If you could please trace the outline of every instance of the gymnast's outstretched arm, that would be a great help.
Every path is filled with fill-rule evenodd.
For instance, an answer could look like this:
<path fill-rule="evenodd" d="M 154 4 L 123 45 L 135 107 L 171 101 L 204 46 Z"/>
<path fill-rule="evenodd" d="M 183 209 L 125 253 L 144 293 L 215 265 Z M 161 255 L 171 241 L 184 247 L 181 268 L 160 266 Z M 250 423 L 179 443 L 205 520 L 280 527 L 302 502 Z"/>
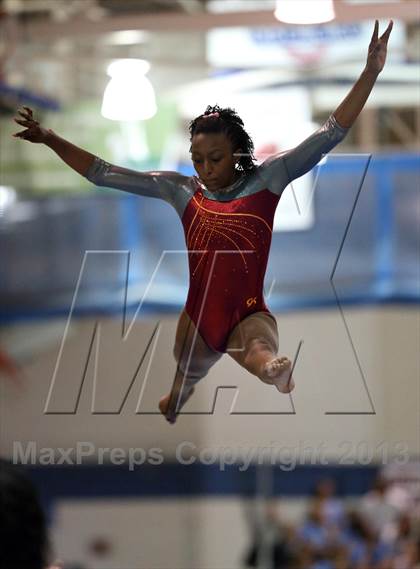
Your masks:
<path fill-rule="evenodd" d="M 68 141 L 60 137 L 53 130 L 42 127 L 40 123 L 34 118 L 32 109 L 23 105 L 23 110 L 18 110 L 19 117 L 14 117 L 14 121 L 20 125 L 24 126 L 25 130 L 13 134 L 13 136 L 36 144 L 44 144 L 48 146 L 57 153 L 64 162 L 84 177 L 95 158 L 94 155 L 74 145 Z"/>
<path fill-rule="evenodd" d="M 334 112 L 337 121 L 344 127 L 350 127 L 354 122 L 361 111 L 377 79 L 385 64 L 387 53 L 387 45 L 393 25 L 392 19 L 387 28 L 379 39 L 378 36 L 379 23 L 376 19 L 374 29 L 369 46 L 366 64 L 364 70 L 348 95 Z"/>
<path fill-rule="evenodd" d="M 194 193 L 191 177 L 185 176 L 176 172 L 168 171 L 155 171 L 141 172 L 111 164 L 100 158 L 95 156 L 84 176 L 89 180 L 96 185 L 119 189 L 125 191 L 138 195 L 157 198 L 164 200 L 173 205 L 181 217 L 186 204 Z"/>
<path fill-rule="evenodd" d="M 42 127 L 39 122 L 34 119 L 32 110 L 28 107 L 23 107 L 24 111 L 18 111 L 20 118 L 15 117 L 15 121 L 27 129 L 13 135 L 14 136 L 33 143 L 43 143 L 52 149 L 70 167 L 96 185 L 123 190 L 137 195 L 158 198 L 168 202 L 173 206 L 181 217 L 189 200 L 194 193 L 194 186 L 192 177 L 184 176 L 176 172 L 159 171 L 141 172 L 113 165 L 73 144 L 57 135 L 54 131 Z"/>
<path fill-rule="evenodd" d="M 333 113 L 321 127 L 293 149 L 276 154 L 271 156 L 260 165 L 258 169 L 259 174 L 267 188 L 274 193 L 280 195 L 289 183 L 308 172 L 319 162 L 323 155 L 331 151 L 338 143 L 342 141 L 349 129 L 339 125 Z"/>
<path fill-rule="evenodd" d="M 291 150 L 274 155 L 266 160 L 259 168 L 259 173 L 270 190 L 280 195 L 286 186 L 295 179 L 301 176 L 313 168 L 325 154 L 329 152 L 343 139 L 363 108 L 379 74 L 382 70 L 386 60 L 387 44 L 393 25 L 392 19 L 387 28 L 380 38 L 378 38 L 378 21 L 376 20 L 368 51 L 367 59 L 365 68 L 349 93 L 342 102 L 319 129 L 295 148 Z"/>

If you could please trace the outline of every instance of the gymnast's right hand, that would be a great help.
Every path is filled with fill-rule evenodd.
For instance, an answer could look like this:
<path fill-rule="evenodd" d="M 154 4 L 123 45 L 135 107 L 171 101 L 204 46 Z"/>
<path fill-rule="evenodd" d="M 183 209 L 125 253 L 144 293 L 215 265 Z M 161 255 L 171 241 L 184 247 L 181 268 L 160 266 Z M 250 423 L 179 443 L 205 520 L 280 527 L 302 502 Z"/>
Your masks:
<path fill-rule="evenodd" d="M 46 138 L 49 133 L 49 131 L 41 127 L 38 121 L 34 120 L 32 111 L 29 107 L 23 106 L 24 111 L 18 110 L 19 115 L 24 118 L 14 117 L 15 122 L 21 125 L 26 127 L 26 130 L 21 131 L 17 133 L 13 134 L 13 136 L 29 141 L 33 143 L 41 143 L 45 142 Z"/>

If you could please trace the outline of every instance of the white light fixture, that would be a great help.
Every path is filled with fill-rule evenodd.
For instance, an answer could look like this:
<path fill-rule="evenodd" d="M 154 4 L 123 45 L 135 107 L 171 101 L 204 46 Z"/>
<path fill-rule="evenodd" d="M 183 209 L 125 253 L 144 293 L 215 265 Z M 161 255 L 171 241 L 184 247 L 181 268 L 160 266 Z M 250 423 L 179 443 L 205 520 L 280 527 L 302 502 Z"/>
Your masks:
<path fill-rule="evenodd" d="M 12 205 L 16 201 L 17 197 L 16 191 L 12 187 L 8 186 L 0 186 L 0 219 L 4 214 L 5 210 Z"/>
<path fill-rule="evenodd" d="M 103 36 L 98 40 L 104 45 L 136 45 L 141 43 L 145 43 L 150 40 L 150 33 L 146 31 L 142 30 L 121 30 L 108 33 Z"/>
<path fill-rule="evenodd" d="M 335 14 L 333 0 L 277 0 L 274 15 L 280 21 L 291 24 L 315 24 L 328 22 L 335 18 Z"/>
<path fill-rule="evenodd" d="M 113 62 L 108 66 L 107 73 L 111 76 L 111 80 L 106 87 L 104 93 L 101 111 L 103 117 L 113 120 L 121 121 L 144 120 L 153 117 L 156 113 L 157 109 L 154 90 L 150 81 L 145 75 L 150 68 L 150 64 L 147 61 L 138 59 L 121 59 Z"/>
<path fill-rule="evenodd" d="M 228 13 L 241 12 L 265 10 L 272 10 L 275 5 L 275 0 L 208 0 L 206 4 L 206 10 L 211 13 Z"/>

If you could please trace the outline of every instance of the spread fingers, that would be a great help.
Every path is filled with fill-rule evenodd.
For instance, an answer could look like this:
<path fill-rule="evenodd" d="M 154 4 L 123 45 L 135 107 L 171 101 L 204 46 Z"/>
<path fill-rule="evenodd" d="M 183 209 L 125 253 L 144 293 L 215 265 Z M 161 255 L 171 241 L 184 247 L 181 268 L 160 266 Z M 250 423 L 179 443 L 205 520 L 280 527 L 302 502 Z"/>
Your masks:
<path fill-rule="evenodd" d="M 14 121 L 17 123 L 23 126 L 29 126 L 31 123 L 27 120 L 17 119 L 15 116 Z"/>
<path fill-rule="evenodd" d="M 15 137 L 19 137 L 24 138 L 24 134 L 29 131 L 25 130 L 23 131 L 21 131 L 12 135 Z"/>

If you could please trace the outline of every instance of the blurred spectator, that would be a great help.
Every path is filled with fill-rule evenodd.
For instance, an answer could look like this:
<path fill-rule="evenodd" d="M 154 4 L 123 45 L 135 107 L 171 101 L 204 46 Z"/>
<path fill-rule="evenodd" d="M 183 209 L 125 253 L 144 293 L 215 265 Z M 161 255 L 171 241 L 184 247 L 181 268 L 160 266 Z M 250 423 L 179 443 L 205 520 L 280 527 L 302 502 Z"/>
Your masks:
<path fill-rule="evenodd" d="M 387 500 L 387 492 L 389 485 L 387 481 L 379 475 L 375 480 L 372 490 L 362 497 L 360 505 L 361 514 L 376 534 L 378 539 L 384 543 L 391 542 L 395 539 L 397 528 L 397 522 L 399 513 L 396 507 Z"/>
<path fill-rule="evenodd" d="M 300 529 L 298 535 L 307 545 L 311 546 L 313 550 L 320 550 L 324 548 L 328 545 L 329 532 L 326 526 L 322 507 L 322 503 L 318 501 L 314 501 L 307 515 L 306 521 Z"/>
<path fill-rule="evenodd" d="M 324 504 L 323 499 L 315 498 L 312 502 L 306 518 L 302 526 L 297 529 L 297 538 L 305 551 L 305 555 L 309 552 L 312 562 L 307 568 L 314 569 L 336 569 L 333 560 L 342 553 L 342 545 L 337 527 L 327 524 L 324 512 Z"/>
<path fill-rule="evenodd" d="M 265 519 L 262 527 L 258 527 L 255 523 L 253 530 L 253 541 L 245 557 L 244 563 L 248 567 L 260 567 L 263 558 L 269 563 L 268 567 L 276 568 L 279 567 L 288 567 L 292 557 L 292 553 L 290 549 L 290 540 L 289 536 L 291 528 L 281 520 L 277 505 L 273 502 L 268 502 L 265 507 Z"/>
<path fill-rule="evenodd" d="M 389 482 L 386 494 L 387 501 L 398 509 L 401 514 L 404 513 L 409 515 L 413 521 L 417 520 L 420 525 L 420 460 L 411 460 L 403 463 L 397 462 L 391 462 L 385 465 L 381 470 L 381 475 Z"/>
<path fill-rule="evenodd" d="M 15 466 L 0 458 L 0 565 L 2 569 L 44 569 L 47 564 L 48 543 L 45 519 L 35 489 L 29 479 Z"/>
<path fill-rule="evenodd" d="M 368 569 L 371 550 L 374 546 L 375 542 L 375 537 L 369 526 L 357 511 L 349 511 L 347 517 L 347 523 L 342 535 L 342 542 L 345 546 L 347 550 L 350 566 L 355 569 Z"/>
<path fill-rule="evenodd" d="M 0 569 L 45 569 L 48 563 L 49 549 L 45 517 L 34 486 L 27 476 L 17 467 L 5 460 L 0 458 Z M 54 565 L 49 569 L 60 569 L 59 565 Z"/>
<path fill-rule="evenodd" d="M 416 564 L 420 562 L 418 547 L 419 547 L 419 543 L 418 538 L 416 543 L 414 532 L 413 532 L 411 519 L 408 515 L 404 514 L 400 516 L 398 526 L 398 534 L 393 548 L 392 557 L 393 562 L 392 569 L 410 569 L 414 568 Z"/>
<path fill-rule="evenodd" d="M 315 489 L 314 496 L 318 499 L 322 512 L 325 524 L 332 528 L 341 528 L 344 522 L 345 512 L 342 501 L 336 497 L 336 485 L 334 480 L 330 478 L 323 478 L 317 482 Z"/>

